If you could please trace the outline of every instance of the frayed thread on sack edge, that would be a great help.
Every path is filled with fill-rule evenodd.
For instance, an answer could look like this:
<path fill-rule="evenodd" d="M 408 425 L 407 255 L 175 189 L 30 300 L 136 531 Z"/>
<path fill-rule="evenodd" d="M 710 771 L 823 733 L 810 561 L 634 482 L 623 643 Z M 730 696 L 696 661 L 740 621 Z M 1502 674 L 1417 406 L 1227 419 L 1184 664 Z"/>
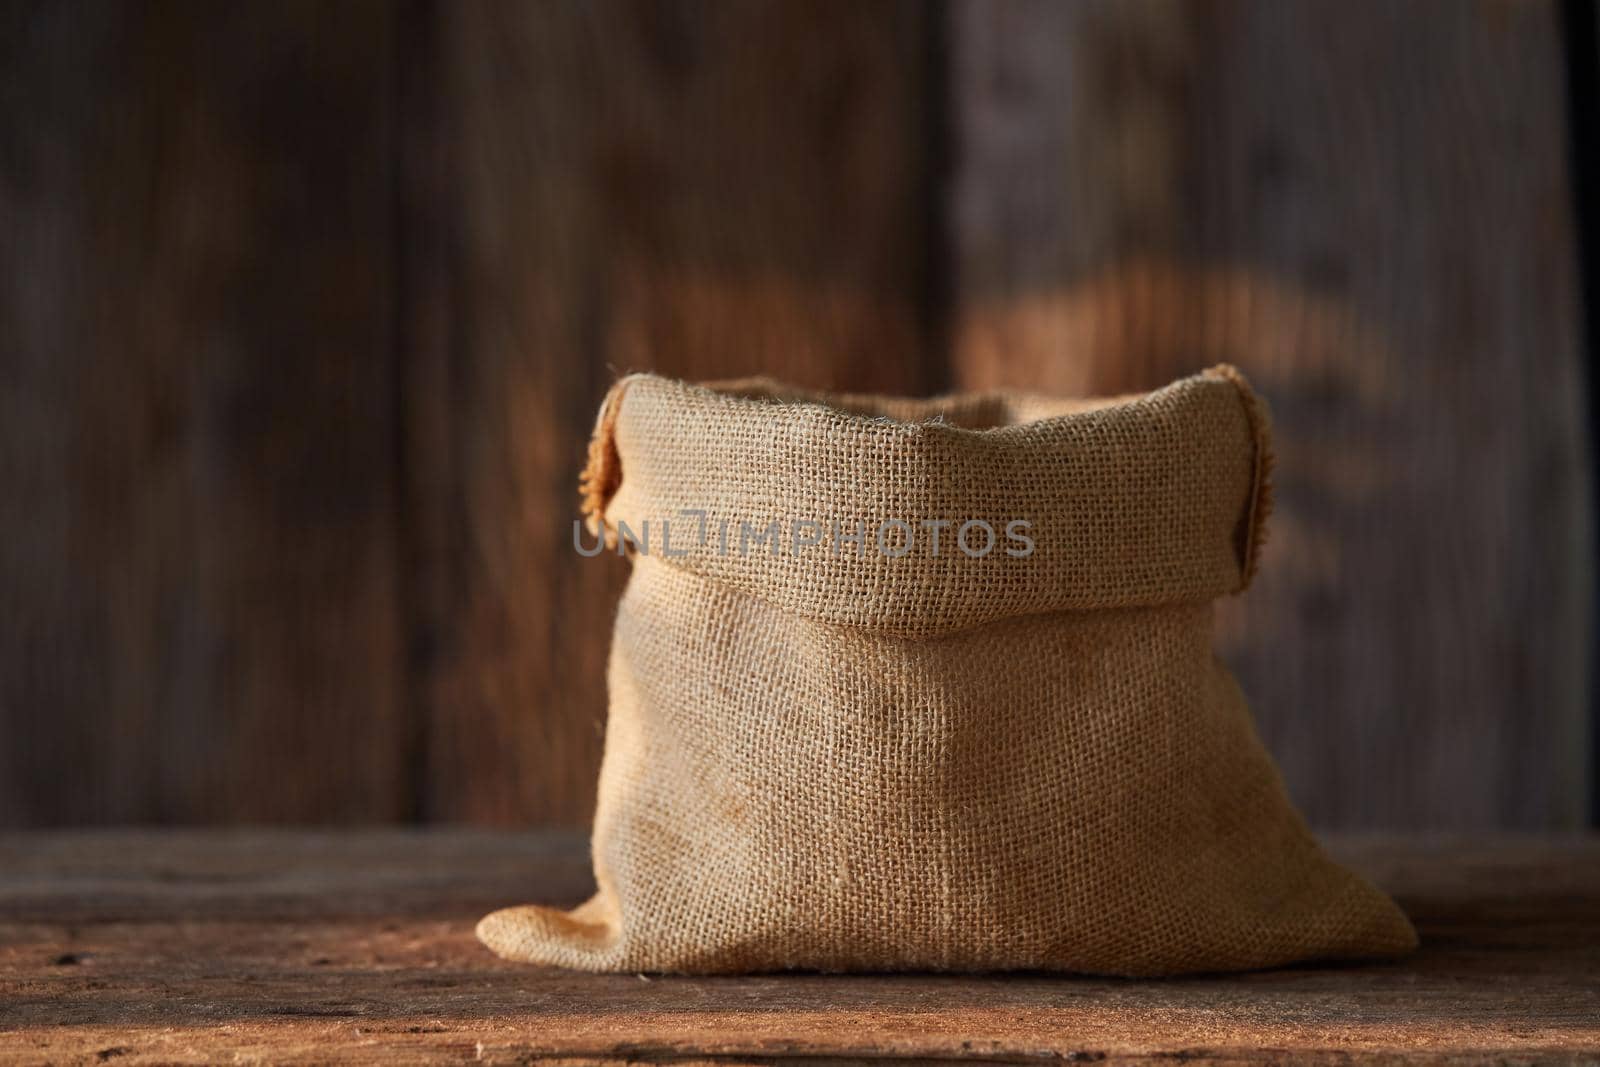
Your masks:
<path fill-rule="evenodd" d="M 615 429 L 624 393 L 631 382 L 641 375 L 629 375 L 616 382 L 603 400 L 588 447 L 585 466 L 579 478 L 580 514 L 590 532 L 603 537 L 608 550 L 616 547 L 616 533 L 605 521 L 605 509 L 622 482 L 621 458 L 615 443 Z"/>
<path fill-rule="evenodd" d="M 1205 370 L 1205 374 L 1226 380 L 1236 388 L 1246 415 L 1253 440 L 1254 464 L 1250 504 L 1245 520 L 1243 542 L 1240 548 L 1241 564 L 1241 581 L 1236 593 L 1242 593 L 1251 583 L 1259 568 L 1261 551 L 1267 537 L 1267 522 L 1273 510 L 1274 499 L 1272 478 L 1275 462 L 1271 439 L 1272 433 L 1270 414 L 1264 401 L 1252 388 L 1244 375 L 1232 364 L 1219 364 Z"/>

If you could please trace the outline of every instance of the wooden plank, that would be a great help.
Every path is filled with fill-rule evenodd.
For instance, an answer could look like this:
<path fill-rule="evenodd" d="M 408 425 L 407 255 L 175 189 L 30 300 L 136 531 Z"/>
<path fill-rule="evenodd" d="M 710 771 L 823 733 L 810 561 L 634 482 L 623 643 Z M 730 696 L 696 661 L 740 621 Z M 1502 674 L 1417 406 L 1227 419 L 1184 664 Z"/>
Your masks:
<path fill-rule="evenodd" d="M 436 6 L 423 40 L 438 40 L 433 132 L 407 150 L 411 217 L 422 219 L 406 302 L 414 344 L 407 377 L 408 517 L 416 538 L 407 569 L 420 589 L 411 617 L 414 681 L 427 715 L 424 816 L 452 820 L 584 823 L 591 812 L 605 710 L 604 663 L 625 563 L 577 558 L 570 545 L 578 474 L 598 400 L 618 373 L 645 368 L 692 379 L 768 372 L 812 386 L 917 391 L 939 376 L 921 356 L 926 278 L 921 77 L 922 11 L 898 3 L 607 3 Z"/>
<path fill-rule="evenodd" d="M 1582 1063 L 1600 1056 L 1600 838 L 1338 839 L 1331 850 L 1396 893 L 1420 927 L 1423 948 L 1407 960 L 1377 965 L 1309 966 L 1239 975 L 1138 982 L 1041 975 L 770 975 L 728 979 L 590 975 L 505 964 L 475 944 L 470 925 L 484 909 L 513 899 L 578 900 L 586 890 L 584 843 L 580 834 L 388 831 L 371 833 L 0 834 L 0 1057 L 30 1061 L 207 1062 L 234 1060 L 349 1062 L 395 1057 L 408 1061 L 727 1062 L 909 1060 L 1259 1063 L 1468 1062 Z"/>
<path fill-rule="evenodd" d="M 1592 537 L 1573 228 L 1556 4 L 1552 2 L 1364 4 L 1246 0 L 1195 3 L 954 0 L 950 8 L 954 117 L 955 376 L 960 384 L 1091 392 L 1148 389 L 1217 360 L 1234 361 L 1265 392 L 1277 415 L 1278 502 L 1259 582 L 1221 612 L 1222 643 L 1297 800 L 1316 823 L 1348 827 L 1580 827 L 1584 820 Z"/>
<path fill-rule="evenodd" d="M 294 3 L 237 9 L 204 4 L 6 4 L 0 34 L 0 350 L 0 681 L 0 822 L 384 819 L 403 811 L 406 788 L 393 744 L 398 688 L 392 370 L 390 9 L 379 3 Z"/>

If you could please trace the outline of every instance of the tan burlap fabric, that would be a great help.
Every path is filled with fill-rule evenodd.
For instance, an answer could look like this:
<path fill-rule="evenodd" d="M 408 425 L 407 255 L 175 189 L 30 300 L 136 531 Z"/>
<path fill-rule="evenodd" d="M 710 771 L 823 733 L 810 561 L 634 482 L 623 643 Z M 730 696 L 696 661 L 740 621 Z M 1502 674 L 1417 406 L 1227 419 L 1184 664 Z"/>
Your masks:
<path fill-rule="evenodd" d="M 604 404 L 585 481 L 587 513 L 609 533 L 650 530 L 618 612 L 609 676 L 610 716 L 592 840 L 598 894 L 571 913 L 530 905 L 499 910 L 479 923 L 480 938 L 504 957 L 598 971 L 961 970 L 1036 968 L 1132 976 L 1252 968 L 1310 958 L 1392 956 L 1415 946 L 1413 928 L 1386 895 L 1326 858 L 1289 801 L 1236 684 L 1210 651 L 1212 600 L 1248 584 L 1268 507 L 1266 415 L 1241 378 L 1220 367 L 1144 396 L 1083 403 L 997 394 L 925 401 L 819 396 L 760 380 L 702 387 L 641 375 L 620 381 Z M 957 526 L 985 519 L 1000 543 L 978 559 L 955 546 Z M 914 535 L 908 551 L 890 556 L 873 542 L 885 520 L 901 520 Z M 737 551 L 740 523 L 759 532 L 777 519 L 783 541 Z M 1007 555 L 1006 524 L 1027 519 L 1032 554 Z M 821 544 L 796 547 L 791 528 L 807 519 L 827 529 Z M 934 556 L 922 520 L 952 520 Z M 865 550 L 833 540 L 835 522 L 844 534 L 866 526 Z M 886 546 L 900 553 L 906 530 L 891 526 Z M 722 519 L 735 531 L 725 555 L 718 549 Z M 662 551 L 660 521 L 670 522 L 671 556 Z"/>

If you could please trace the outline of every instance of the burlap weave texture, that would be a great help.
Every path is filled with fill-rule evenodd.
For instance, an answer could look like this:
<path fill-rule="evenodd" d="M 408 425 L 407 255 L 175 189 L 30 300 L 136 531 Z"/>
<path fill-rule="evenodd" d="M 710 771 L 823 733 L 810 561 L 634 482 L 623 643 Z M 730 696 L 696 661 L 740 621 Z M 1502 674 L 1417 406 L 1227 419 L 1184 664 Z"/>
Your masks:
<path fill-rule="evenodd" d="M 609 669 L 610 713 L 592 844 L 598 893 L 571 913 L 529 904 L 496 912 L 479 923 L 480 938 L 509 958 L 601 971 L 934 970 L 1047 969 L 1132 976 L 1253 968 L 1308 958 L 1399 955 L 1416 944 L 1409 922 L 1388 897 L 1326 857 L 1290 803 L 1236 684 L 1211 653 L 1212 600 L 1249 584 L 1267 512 L 1270 453 L 1265 411 L 1240 377 L 1224 366 L 1142 396 L 1083 402 L 998 394 L 917 401 L 812 394 L 759 379 L 704 388 L 644 375 L 621 380 L 603 404 L 584 481 L 588 515 L 607 532 L 652 530 L 619 608 Z M 1008 555 L 1003 539 L 978 559 L 955 545 L 955 528 L 976 518 L 998 531 L 1026 519 L 1033 552 Z M 781 541 L 740 550 L 719 533 L 777 522 Z M 882 551 L 873 534 L 888 519 L 914 534 L 903 555 Z M 803 519 L 825 531 L 821 543 L 799 547 L 790 532 Z M 934 556 L 922 520 L 950 520 Z M 833 544 L 835 532 L 865 528 L 865 545 Z M 662 553 L 661 521 L 671 522 L 673 555 Z"/>

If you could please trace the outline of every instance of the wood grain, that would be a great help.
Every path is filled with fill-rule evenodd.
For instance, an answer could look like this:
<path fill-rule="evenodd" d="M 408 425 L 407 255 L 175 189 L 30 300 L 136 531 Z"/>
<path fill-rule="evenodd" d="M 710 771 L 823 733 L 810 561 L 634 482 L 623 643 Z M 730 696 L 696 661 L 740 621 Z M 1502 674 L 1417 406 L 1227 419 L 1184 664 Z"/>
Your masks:
<path fill-rule="evenodd" d="M 1257 588 L 1222 612 L 1222 640 L 1298 801 L 1324 826 L 1569 827 L 1582 821 L 1593 563 L 1571 209 L 1555 1 L 1346 5 L 1329 0 L 816 2 L 288 3 L 265 7 L 72 2 L 0 7 L 0 824 L 433 819 L 582 824 L 590 813 L 604 720 L 604 657 L 626 565 L 570 552 L 575 477 L 597 399 L 616 374 L 643 367 L 694 378 L 770 373 L 810 386 L 912 393 L 1001 383 L 1063 392 L 1145 388 L 1221 358 L 1242 364 L 1278 411 L 1281 503 Z"/>
<path fill-rule="evenodd" d="M 959 384 L 1095 392 L 1152 388 L 1217 360 L 1237 363 L 1270 400 L 1277 419 L 1278 503 L 1258 584 L 1221 613 L 1222 643 L 1297 800 L 1317 824 L 1350 827 L 1570 827 L 1584 824 L 1592 538 L 1575 255 L 1557 12 L 1555 3 L 1111 2 L 952 2 L 954 374 Z"/>
<path fill-rule="evenodd" d="M 392 819 L 403 811 L 406 788 L 394 737 L 399 687 L 392 370 L 390 14 L 384 5 L 291 3 L 236 10 L 204 4 L 5 4 L 0 39 L 0 499 L 0 822 Z"/>
<path fill-rule="evenodd" d="M 583 840 L 573 833 L 375 832 L 0 835 L 0 1058 L 25 1061 L 212 1062 L 223 1060 L 346 1062 L 371 1060 L 606 1063 L 821 1061 L 1327 1063 L 1585 1063 L 1600 1057 L 1600 839 L 1340 839 L 1331 849 L 1396 893 L 1419 926 L 1423 948 L 1407 960 L 1378 965 L 1308 966 L 1238 975 L 1141 982 L 1042 975 L 755 976 L 732 979 L 590 975 L 504 964 L 472 940 L 471 924 L 484 910 L 513 900 L 576 901 L 589 889 Z"/>
<path fill-rule="evenodd" d="M 426 734 L 421 813 L 427 818 L 582 824 L 592 809 L 605 707 L 604 666 L 614 608 L 627 568 L 619 559 L 582 560 L 571 549 L 578 472 L 599 398 L 619 373 L 646 368 L 691 379 L 769 373 L 816 386 L 915 392 L 928 383 L 920 342 L 924 327 L 920 11 L 904 4 L 608 3 L 430 7 L 437 49 L 435 130 L 407 153 L 414 209 L 428 218 L 407 299 L 415 348 L 407 376 L 408 512 L 419 594 L 411 616 L 414 690 L 424 695 Z"/>

